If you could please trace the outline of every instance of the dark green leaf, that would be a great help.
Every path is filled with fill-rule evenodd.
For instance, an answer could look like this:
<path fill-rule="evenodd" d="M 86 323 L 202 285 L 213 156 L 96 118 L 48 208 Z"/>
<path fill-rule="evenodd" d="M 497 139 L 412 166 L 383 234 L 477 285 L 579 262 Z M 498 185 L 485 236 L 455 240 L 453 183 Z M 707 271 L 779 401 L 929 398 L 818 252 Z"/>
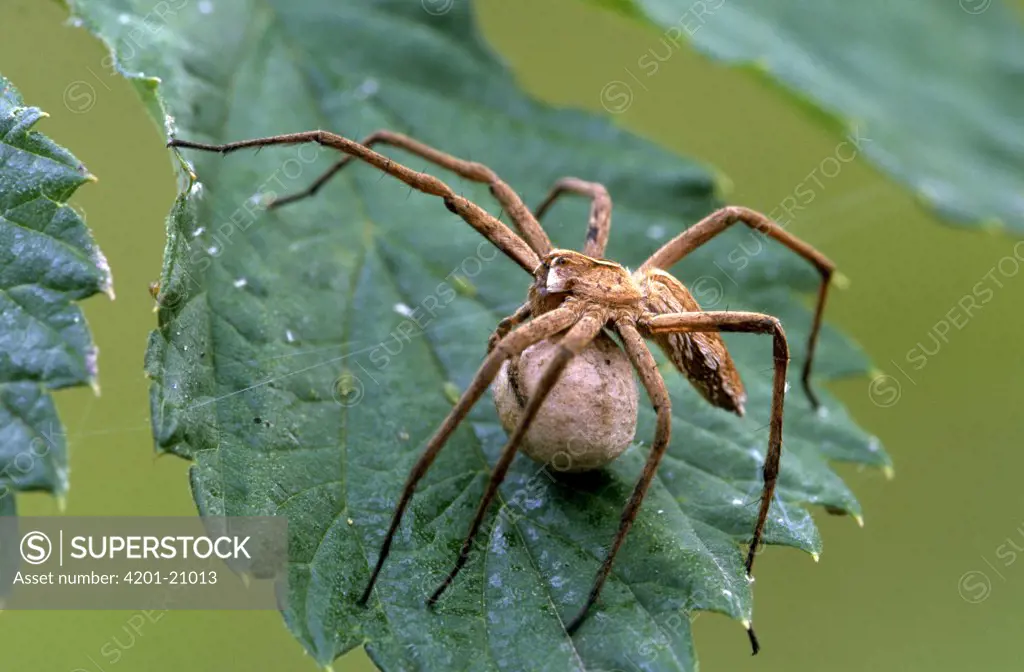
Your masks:
<path fill-rule="evenodd" d="M 94 179 L 71 153 L 31 129 L 46 114 L 37 108 L 26 107 L 11 83 L 0 75 L 0 498 L 12 512 L 14 504 L 9 490 L 44 490 L 62 496 L 67 489 L 67 454 L 64 435 L 49 389 L 97 383 L 97 352 L 80 309 L 74 302 L 102 291 L 113 297 L 109 268 L 80 215 L 65 202 L 81 184 Z"/>
<path fill-rule="evenodd" d="M 958 222 L 1024 231 L 1024 54 L 1024 26 L 1000 0 L 918 0 L 910 2 L 825 0 L 809 4 L 798 0 L 632 0 L 590 0 L 632 15 L 643 14 L 665 31 L 659 42 L 637 59 L 636 76 L 651 76 L 684 38 L 712 57 L 764 74 L 831 118 L 835 124 L 866 139 L 864 154 L 944 216 Z"/>
<path fill-rule="evenodd" d="M 766 432 L 771 347 L 768 338 L 730 337 L 750 389 L 749 417 L 741 420 L 707 407 L 679 375 L 669 376 L 677 411 L 674 443 L 594 616 L 570 640 L 562 625 L 581 603 L 642 464 L 654 414 L 642 411 L 637 445 L 607 471 L 569 480 L 552 476 L 525 458 L 518 459 L 502 492 L 505 508 L 493 518 L 469 565 L 435 612 L 423 602 L 452 563 L 504 436 L 492 407 L 484 401 L 452 439 L 417 494 L 368 609 L 356 605 L 408 470 L 428 437 L 450 409 L 452 387 L 463 389 L 480 363 L 492 328 L 523 300 L 530 279 L 442 206 L 364 165 L 352 165 L 311 200 L 269 212 L 257 206 L 268 196 L 302 189 L 337 158 L 307 145 L 220 156 L 185 152 L 201 182 L 189 183 L 170 214 L 159 320 L 147 357 L 157 447 L 194 460 L 190 479 L 201 514 L 286 514 L 292 535 L 291 588 L 284 614 L 292 631 L 321 664 L 361 644 L 384 669 L 695 669 L 688 615 L 697 608 L 750 619 L 751 593 L 742 568 L 740 544 L 751 532 Z M 703 169 L 589 115 L 553 109 L 526 98 L 479 37 L 465 2 L 433 15 L 418 3 L 388 0 L 347 7 L 318 0 L 198 3 L 166 16 L 151 39 L 131 41 L 144 22 L 146 3 L 79 0 L 74 12 L 118 51 L 122 71 L 160 77 L 159 99 L 152 86 L 140 87 L 151 110 L 164 105 L 179 138 L 215 142 L 321 127 L 359 138 L 387 127 L 492 166 L 535 204 L 556 178 L 571 174 L 605 182 L 617 200 L 611 256 L 634 266 L 667 238 L 716 206 L 712 179 Z M 770 541 L 818 552 L 821 540 L 801 502 L 812 501 L 860 514 L 855 498 L 825 463 L 830 457 L 886 467 L 889 458 L 828 398 L 828 414 L 811 414 L 802 395 L 791 395 L 780 498 L 768 529 Z M 725 285 L 713 265 L 752 235 L 735 229 L 677 269 L 686 280 L 701 280 L 706 303 L 765 310 L 782 316 L 796 344 L 807 336 L 809 317 L 795 291 L 814 289 L 815 273 L 785 252 L 767 246 Z M 850 342 L 828 330 L 820 349 L 822 377 L 864 372 L 866 363 Z M 587 204 L 570 200 L 555 207 L 546 223 L 557 244 L 576 247 L 583 243 Z M 455 189 L 495 211 L 486 187 L 442 175 Z M 394 150 L 395 159 L 437 175 L 437 169 Z"/>

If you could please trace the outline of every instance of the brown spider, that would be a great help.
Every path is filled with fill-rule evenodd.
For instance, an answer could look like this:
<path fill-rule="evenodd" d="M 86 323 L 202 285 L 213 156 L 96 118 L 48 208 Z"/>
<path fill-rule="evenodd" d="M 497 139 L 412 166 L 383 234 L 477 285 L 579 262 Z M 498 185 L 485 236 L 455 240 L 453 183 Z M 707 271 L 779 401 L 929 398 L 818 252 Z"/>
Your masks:
<path fill-rule="evenodd" d="M 610 232 L 611 200 L 604 186 L 570 177 L 559 180 L 534 215 L 507 184 L 483 164 L 461 160 L 400 134 L 378 130 L 360 143 L 320 130 L 213 145 L 171 139 L 169 146 L 227 153 L 243 148 L 315 142 L 348 154 L 302 192 L 274 201 L 272 208 L 315 194 L 330 178 L 354 158 L 362 159 L 418 190 L 441 197 L 447 209 L 462 218 L 533 277 L 524 306 L 499 322 L 479 371 L 431 439 L 408 477 L 373 571 L 360 603 L 365 605 L 388 554 L 396 530 L 417 486 L 449 437 L 499 373 L 504 362 L 519 357 L 528 347 L 550 338 L 558 344 L 499 457 L 453 569 L 427 602 L 433 605 L 467 561 L 473 541 L 528 428 L 567 364 L 606 329 L 616 332 L 656 411 L 656 432 L 645 467 L 623 511 L 618 530 L 584 605 L 566 629 L 571 634 L 578 628 L 598 596 L 669 444 L 671 404 L 667 389 L 644 338 L 654 340 L 709 403 L 742 416 L 745 390 L 719 331 L 772 334 L 774 371 L 769 438 L 758 514 L 746 560 L 746 571 L 750 574 L 769 511 L 779 469 L 789 347 L 779 319 L 766 314 L 734 311 L 702 311 L 685 285 L 664 270 L 738 221 L 772 238 L 811 262 L 822 275 L 802 378 L 803 388 L 815 408 L 819 404 L 809 385 L 812 359 L 834 263 L 760 213 L 741 207 L 725 207 L 706 217 L 661 247 L 634 272 L 602 258 Z M 485 183 L 518 229 L 519 234 L 433 176 L 407 168 L 368 148 L 377 142 L 398 147 L 471 180 Z M 565 192 L 591 198 L 591 210 L 583 253 L 554 248 L 537 220 Z M 747 628 L 755 654 L 760 649 L 751 627 Z"/>

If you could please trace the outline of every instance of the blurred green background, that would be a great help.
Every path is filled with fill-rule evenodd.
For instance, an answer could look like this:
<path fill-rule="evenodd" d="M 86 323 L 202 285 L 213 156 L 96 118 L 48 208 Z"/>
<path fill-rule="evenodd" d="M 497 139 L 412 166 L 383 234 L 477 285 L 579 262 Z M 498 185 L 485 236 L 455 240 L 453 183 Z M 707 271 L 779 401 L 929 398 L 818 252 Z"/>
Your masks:
<path fill-rule="evenodd" d="M 1024 361 L 1019 335 L 1024 329 L 1024 273 L 995 273 L 994 297 L 957 328 L 948 314 L 1002 259 L 1013 256 L 1013 238 L 951 228 L 939 222 L 911 197 L 860 160 L 845 165 L 796 219 L 791 229 L 831 256 L 853 284 L 833 297 L 828 319 L 859 341 L 888 378 L 872 400 L 868 379 L 847 380 L 832 387 L 865 429 L 879 435 L 896 462 L 896 479 L 890 482 L 877 472 L 838 467 L 863 503 L 866 527 L 816 511 L 826 548 L 819 565 L 793 550 L 772 548 L 759 561 L 755 616 L 765 651 L 752 660 L 741 626 L 720 616 L 701 615 L 694 626 L 698 653 L 704 670 L 1021 670 L 1018 638 L 1024 589 L 1024 563 L 1014 564 L 1024 544 L 1022 413 L 1018 410 Z M 0 18 L 0 70 L 19 87 L 27 102 L 52 114 L 37 128 L 73 151 L 101 181 L 83 187 L 75 197 L 113 269 L 117 301 L 96 297 L 84 305 L 100 350 L 101 398 L 86 390 L 62 391 L 56 398 L 68 432 L 72 471 L 66 515 L 193 515 L 184 461 L 154 457 L 149 433 L 148 386 L 141 369 L 147 334 L 156 322 L 146 284 L 158 277 L 164 241 L 164 218 L 176 191 L 162 130 L 150 120 L 126 81 L 111 77 L 101 63 L 106 50 L 83 30 L 65 26 L 66 12 L 54 2 L 3 0 Z M 721 67 L 683 48 L 633 90 L 633 100 L 615 119 L 666 147 L 714 165 L 732 180 L 728 200 L 769 212 L 832 153 L 840 138 L 778 91 L 745 74 Z M 126 624 L 134 612 L 8 612 L 0 615 L 0 670 L 111 670 L 313 670 L 276 612 L 173 612 L 133 633 Z M 601 111 L 601 92 L 610 81 L 629 81 L 638 57 L 659 44 L 660 32 L 587 7 L 574 0 L 481 0 L 475 3 L 485 33 L 531 93 L 552 103 Z M 58 515 L 57 503 L 43 495 L 29 495 L 18 500 L 23 515 Z M 951 328 L 920 371 L 907 366 L 908 352 L 920 344 L 932 351 L 944 320 Z M 334 662 L 334 670 L 373 670 L 361 651 Z M 123 655 L 115 665 L 99 653 L 113 639 Z M 1024 0 L 1014 0 L 1020 16 L 1024 21 Z"/>

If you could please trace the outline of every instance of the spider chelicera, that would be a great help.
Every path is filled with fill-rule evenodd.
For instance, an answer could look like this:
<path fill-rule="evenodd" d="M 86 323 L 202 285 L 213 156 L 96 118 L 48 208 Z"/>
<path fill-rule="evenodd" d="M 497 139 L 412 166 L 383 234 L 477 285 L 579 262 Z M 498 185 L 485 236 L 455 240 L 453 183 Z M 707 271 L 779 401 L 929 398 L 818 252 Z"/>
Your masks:
<path fill-rule="evenodd" d="M 634 272 L 603 257 L 611 225 L 611 200 L 604 186 L 572 177 L 560 179 L 534 214 L 497 174 L 482 164 L 459 159 L 398 133 L 378 130 L 360 143 L 332 133 L 319 130 L 214 145 L 172 139 L 167 146 L 226 153 L 246 148 L 314 142 L 347 154 L 304 191 L 274 201 L 273 208 L 314 195 L 332 176 L 357 157 L 422 192 L 441 197 L 448 210 L 462 218 L 533 277 L 525 304 L 498 324 L 478 372 L 430 441 L 409 475 L 360 603 L 367 603 L 413 492 L 458 424 L 497 377 L 504 363 L 520 357 L 527 349 L 546 340 L 557 344 L 499 457 L 453 569 L 427 602 L 433 605 L 467 561 L 475 537 L 525 435 L 566 365 L 606 330 L 614 332 L 646 390 L 656 413 L 656 432 L 646 463 L 622 513 L 619 527 L 582 608 L 565 629 L 573 634 L 597 599 L 670 441 L 671 402 L 665 384 L 645 339 L 653 340 L 709 403 L 742 416 L 746 391 L 719 332 L 746 332 L 772 335 L 774 367 L 768 447 L 763 468 L 763 488 L 745 566 L 749 577 L 770 508 L 779 469 L 789 348 L 780 320 L 767 314 L 735 311 L 702 311 L 689 290 L 665 270 L 733 224 L 742 223 L 781 243 L 813 264 L 822 276 L 802 374 L 803 388 L 815 409 L 819 403 L 810 386 L 811 365 L 834 263 L 761 213 L 735 205 L 715 211 L 662 246 Z M 371 144 L 391 144 L 471 180 L 484 183 L 514 223 L 518 233 L 435 177 L 410 169 L 370 149 Z M 562 194 L 577 194 L 592 200 L 583 252 L 554 248 L 537 220 Z M 760 646 L 749 623 L 748 630 L 754 654 Z"/>

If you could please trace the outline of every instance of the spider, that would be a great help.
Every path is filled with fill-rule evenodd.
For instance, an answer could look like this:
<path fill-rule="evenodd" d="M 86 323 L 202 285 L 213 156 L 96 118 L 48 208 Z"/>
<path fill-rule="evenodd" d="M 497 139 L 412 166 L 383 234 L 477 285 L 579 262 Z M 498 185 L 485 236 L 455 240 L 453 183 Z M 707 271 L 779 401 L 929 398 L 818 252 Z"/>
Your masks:
<path fill-rule="evenodd" d="M 612 203 L 604 186 L 572 177 L 560 178 L 535 212 L 530 210 L 514 190 L 485 165 L 459 159 L 402 134 L 382 129 L 359 142 L 326 131 L 318 130 L 215 145 L 171 139 L 167 146 L 225 153 L 247 148 L 315 142 L 346 154 L 304 191 L 277 199 L 269 207 L 277 207 L 314 195 L 331 177 L 357 157 L 422 192 L 440 197 L 446 206 L 532 276 L 524 305 L 498 323 L 480 369 L 430 440 L 409 474 L 360 603 L 366 604 L 386 559 L 399 524 L 417 486 L 452 433 L 498 375 L 504 363 L 522 355 L 529 348 L 546 340 L 556 346 L 494 467 L 454 567 L 427 602 L 432 606 L 464 567 L 476 536 L 526 433 L 567 364 L 607 330 L 617 335 L 656 412 L 656 432 L 645 465 L 621 515 L 620 524 L 584 604 L 566 629 L 572 635 L 594 606 L 670 442 L 671 400 L 646 339 L 654 341 L 711 405 L 743 415 L 745 390 L 720 332 L 747 332 L 772 336 L 774 365 L 768 447 L 763 467 L 763 487 L 744 568 L 750 577 L 771 504 L 779 470 L 789 348 L 780 320 L 767 314 L 735 311 L 702 311 L 690 291 L 666 270 L 733 224 L 741 223 L 781 243 L 814 265 L 822 276 L 802 374 L 802 386 L 813 407 L 820 405 L 810 385 L 811 366 L 834 263 L 763 214 L 744 207 L 731 206 L 718 209 L 665 244 L 633 271 L 603 257 L 610 232 Z M 469 180 L 485 183 L 518 230 L 518 234 L 482 208 L 458 194 L 438 178 L 408 168 L 369 148 L 378 143 L 407 151 Z M 583 252 L 554 248 L 538 221 L 559 197 L 568 193 L 590 198 L 591 207 Z M 755 655 L 760 648 L 750 623 L 746 629 Z"/>

